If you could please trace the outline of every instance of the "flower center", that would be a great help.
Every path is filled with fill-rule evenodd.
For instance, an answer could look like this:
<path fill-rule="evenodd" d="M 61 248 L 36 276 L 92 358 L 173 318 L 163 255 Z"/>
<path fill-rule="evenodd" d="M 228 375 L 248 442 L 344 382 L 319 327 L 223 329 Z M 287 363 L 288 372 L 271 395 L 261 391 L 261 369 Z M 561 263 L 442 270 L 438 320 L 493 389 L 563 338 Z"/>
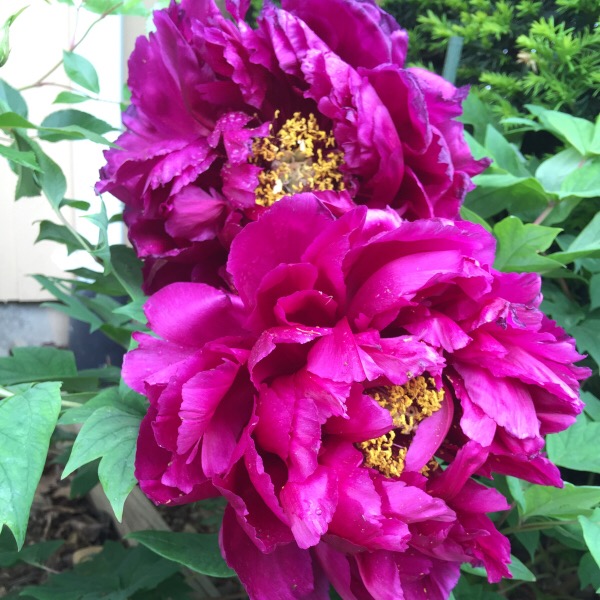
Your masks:
<path fill-rule="evenodd" d="M 255 191 L 257 204 L 267 207 L 285 196 L 308 191 L 343 191 L 345 187 L 343 175 L 339 170 L 344 161 L 344 155 L 336 146 L 335 139 L 331 131 L 327 132 L 321 129 L 313 113 L 306 118 L 297 112 L 285 122 L 275 134 L 271 123 L 269 136 L 255 139 L 253 143 L 253 155 L 250 162 L 264 168 L 259 175 L 259 184 Z M 279 115 L 279 111 L 275 112 L 275 121 Z"/>
<path fill-rule="evenodd" d="M 410 440 L 406 440 L 406 436 L 412 436 L 421 422 L 441 408 L 444 395 L 444 389 L 437 390 L 433 378 L 420 376 L 401 386 L 389 386 L 371 389 L 366 392 L 391 413 L 394 427 L 391 431 L 377 438 L 365 441 L 358 444 L 365 458 L 364 466 L 376 469 L 387 477 L 398 477 L 402 474 Z M 425 475 L 437 467 L 436 461 L 432 460 L 420 471 Z"/>

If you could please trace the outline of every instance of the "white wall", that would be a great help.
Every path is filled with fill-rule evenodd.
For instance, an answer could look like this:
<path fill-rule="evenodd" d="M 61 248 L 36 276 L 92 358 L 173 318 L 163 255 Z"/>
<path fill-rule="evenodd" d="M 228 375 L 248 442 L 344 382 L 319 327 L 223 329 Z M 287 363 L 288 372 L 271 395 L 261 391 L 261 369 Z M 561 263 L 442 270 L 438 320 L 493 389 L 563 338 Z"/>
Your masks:
<path fill-rule="evenodd" d="M 37 301 L 50 298 L 29 275 L 36 273 L 61 276 L 64 269 L 82 264 L 86 259 L 80 255 L 68 258 L 60 245 L 50 242 L 33 243 L 38 233 L 34 222 L 44 219 L 57 220 L 43 198 L 24 198 L 14 203 L 16 178 L 4 160 L 0 160 L 0 288 L 0 301 Z M 16 88 L 31 85 L 60 60 L 63 48 L 68 48 L 73 38 L 78 39 L 97 16 L 54 1 L 50 6 L 43 0 L 0 0 L 0 23 L 29 2 L 29 7 L 11 26 L 11 55 L 6 65 L 0 69 L 0 77 Z M 125 62 L 136 35 L 144 32 L 145 22 L 142 18 L 110 16 L 97 25 L 76 51 L 91 60 L 99 75 L 102 102 L 94 101 L 73 105 L 53 105 L 52 101 L 63 88 L 51 84 L 22 91 L 30 107 L 30 120 L 37 124 L 50 112 L 71 107 L 88 112 L 119 127 L 120 123 L 119 103 L 125 74 Z M 78 141 L 44 145 L 45 149 L 64 171 L 68 182 L 67 197 L 85 200 L 92 203 L 91 212 L 98 212 L 98 201 L 93 190 L 103 160 L 101 147 L 93 143 Z M 66 86 L 71 85 L 61 66 L 47 81 Z M 85 235 L 94 236 L 95 228 L 80 218 L 76 227 Z M 117 201 L 106 195 L 105 200 L 111 213 L 118 211 L 120 207 Z M 112 227 L 112 241 L 123 241 L 124 235 L 121 227 Z M 67 210 L 65 214 L 72 220 L 75 215 Z"/>

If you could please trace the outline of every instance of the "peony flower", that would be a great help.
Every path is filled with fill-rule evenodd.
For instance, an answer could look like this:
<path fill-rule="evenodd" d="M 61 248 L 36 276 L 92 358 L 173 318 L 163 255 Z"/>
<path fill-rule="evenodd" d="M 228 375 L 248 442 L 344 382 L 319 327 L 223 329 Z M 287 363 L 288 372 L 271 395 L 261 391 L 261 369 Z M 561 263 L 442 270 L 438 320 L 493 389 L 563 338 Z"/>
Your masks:
<path fill-rule="evenodd" d="M 437 216 L 454 218 L 467 191 L 472 188 L 470 177 L 482 171 L 488 162 L 473 160 L 463 136 L 462 125 L 452 119 L 460 114 L 465 91 L 424 70 L 403 68 L 408 36 L 373 0 L 284 0 L 280 9 L 268 3 L 253 30 L 243 20 L 248 2 L 228 2 L 231 20 L 222 15 L 212 0 L 184 0 L 154 14 L 156 32 L 138 40 L 130 61 L 131 105 L 123 118 L 126 130 L 117 141 L 118 148 L 108 150 L 97 191 L 111 193 L 124 202 L 129 235 L 139 256 L 147 261 L 145 282 L 148 292 L 159 288 L 168 279 L 213 282 L 225 260 L 215 245 L 227 249 L 240 228 L 281 197 L 312 191 L 333 204 L 339 214 L 356 203 L 382 208 L 391 206 L 407 219 Z M 211 255 L 204 271 L 196 269 L 198 253 Z M 157 274 L 163 266 L 175 262 L 177 266 L 165 276 Z"/>
<path fill-rule="evenodd" d="M 254 599 L 326 598 L 330 582 L 344 599 L 369 598 L 445 599 L 457 580 L 461 562 L 485 566 L 491 582 L 508 575 L 509 545 L 485 514 L 509 508 L 502 495 L 470 478 L 501 472 L 546 485 L 562 485 L 558 470 L 542 453 L 544 434 L 568 428 L 582 408 L 577 385 L 589 372 L 572 364 L 579 359 L 572 339 L 539 311 L 539 277 L 528 274 L 504 274 L 493 270 L 494 239 L 476 224 L 438 219 L 404 221 L 393 211 L 356 207 L 339 218 L 315 194 L 300 194 L 277 203 L 235 236 L 226 269 L 235 293 L 198 283 L 174 283 L 153 294 L 145 308 L 153 335 L 136 334 L 140 347 L 127 355 L 123 372 L 127 382 L 151 401 L 139 437 L 135 472 L 143 491 L 156 503 L 178 504 L 220 494 L 229 501 L 221 532 L 221 550 Z"/>

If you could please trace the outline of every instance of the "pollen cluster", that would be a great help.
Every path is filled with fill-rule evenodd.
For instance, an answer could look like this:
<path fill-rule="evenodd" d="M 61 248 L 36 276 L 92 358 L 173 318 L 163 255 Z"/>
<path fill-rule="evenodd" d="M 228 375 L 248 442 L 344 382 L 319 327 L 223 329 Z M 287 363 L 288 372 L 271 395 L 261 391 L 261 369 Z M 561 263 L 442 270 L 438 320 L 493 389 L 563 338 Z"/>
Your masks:
<path fill-rule="evenodd" d="M 398 446 L 394 444 L 396 434 L 393 429 L 388 434 L 360 443 L 359 447 L 362 451 L 365 458 L 364 465 L 376 469 L 388 478 L 400 476 L 404 468 L 404 462 L 407 451 L 407 448 Z"/>
<path fill-rule="evenodd" d="M 440 409 L 444 396 L 444 389 L 437 390 L 433 379 L 421 376 L 410 380 L 407 384 L 400 386 L 391 386 L 375 388 L 366 392 L 382 406 L 389 411 L 392 417 L 394 429 L 382 436 L 358 444 L 365 458 L 364 465 L 375 469 L 387 477 L 398 477 L 403 473 L 408 446 L 402 444 L 401 436 L 409 436 L 415 432 L 420 422 Z M 421 472 L 426 476 L 438 466 L 433 458 L 424 468 Z"/>
<path fill-rule="evenodd" d="M 444 395 L 444 390 L 436 390 L 434 379 L 421 376 L 412 379 L 404 385 L 379 388 L 367 391 L 382 407 L 389 410 L 396 428 L 404 435 L 408 435 L 414 432 L 423 419 L 430 416 L 440 408 Z"/>
<path fill-rule="evenodd" d="M 345 189 L 344 178 L 339 168 L 344 162 L 343 153 L 337 148 L 333 134 L 321 129 L 313 113 L 306 118 L 299 112 L 295 112 L 292 118 L 286 120 L 276 133 L 271 123 L 269 136 L 255 139 L 253 143 L 253 154 L 250 162 L 263 168 L 259 175 L 259 184 L 255 191 L 257 204 L 267 207 L 285 196 L 308 191 L 341 191 Z M 274 121 L 280 116 L 277 110 Z"/>

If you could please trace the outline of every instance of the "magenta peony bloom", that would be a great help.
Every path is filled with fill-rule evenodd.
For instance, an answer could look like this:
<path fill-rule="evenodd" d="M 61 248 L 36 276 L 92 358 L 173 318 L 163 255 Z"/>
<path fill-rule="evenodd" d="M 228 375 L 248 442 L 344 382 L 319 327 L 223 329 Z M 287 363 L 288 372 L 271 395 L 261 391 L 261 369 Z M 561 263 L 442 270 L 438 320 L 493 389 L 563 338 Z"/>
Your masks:
<path fill-rule="evenodd" d="M 277 203 L 237 235 L 231 246 L 227 269 L 235 294 L 197 283 L 174 283 L 157 292 L 145 305 L 150 327 L 160 338 L 138 333 L 139 348 L 127 355 L 123 373 L 130 386 L 149 397 L 150 408 L 140 431 L 135 472 L 143 491 L 157 503 L 178 504 L 220 494 L 229 501 L 221 532 L 221 549 L 254 600 L 280 599 L 327 598 L 329 582 L 344 599 L 445 599 L 456 582 L 461 562 L 485 566 L 491 582 L 508 575 L 509 545 L 485 514 L 509 508 L 501 494 L 470 479 L 472 475 L 510 474 L 540 484 L 561 485 L 558 469 L 543 456 L 543 434 L 566 429 L 581 410 L 577 383 L 589 373 L 573 364 L 579 358 L 572 339 L 539 311 L 539 277 L 495 272 L 493 238 L 476 224 L 438 219 L 403 221 L 395 211 L 356 207 L 337 219 L 314 194 L 300 194 Z"/>
<path fill-rule="evenodd" d="M 471 184 L 470 177 L 482 171 L 488 162 L 473 160 L 463 136 L 462 125 L 452 119 L 459 115 L 466 89 L 459 90 L 438 76 L 419 69 L 403 69 L 408 34 L 371 0 L 283 0 L 281 10 L 268 3 L 254 30 L 243 21 L 247 2 L 228 2 L 233 21 L 223 17 L 212 0 L 185 0 L 155 14 L 156 32 L 139 39 L 130 60 L 131 105 L 123 119 L 127 130 L 117 141 L 118 149 L 108 150 L 97 191 L 110 192 L 123 201 L 130 238 L 140 257 L 147 259 L 146 286 L 150 292 L 172 279 L 212 282 L 225 261 L 215 245 L 227 249 L 240 228 L 279 198 L 311 190 L 332 202 L 339 214 L 355 203 L 383 208 L 389 205 L 406 218 L 454 217 Z M 198 253 L 210 255 L 203 270 L 196 269 Z M 163 265 L 177 263 L 166 275 L 157 275 Z"/>

